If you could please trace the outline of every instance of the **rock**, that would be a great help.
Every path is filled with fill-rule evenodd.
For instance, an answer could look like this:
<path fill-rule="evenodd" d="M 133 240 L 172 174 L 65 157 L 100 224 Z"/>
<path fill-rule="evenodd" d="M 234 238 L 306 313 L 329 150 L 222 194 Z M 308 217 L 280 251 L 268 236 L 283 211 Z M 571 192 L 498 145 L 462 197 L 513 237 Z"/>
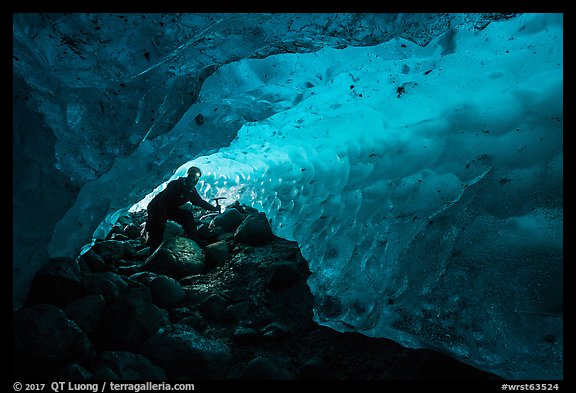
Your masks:
<path fill-rule="evenodd" d="M 244 326 L 239 326 L 234 330 L 233 335 L 233 340 L 236 344 L 241 345 L 254 345 L 260 343 L 262 340 L 261 334 L 256 330 L 250 327 Z"/>
<path fill-rule="evenodd" d="M 170 309 L 169 312 L 170 319 L 172 323 L 176 323 L 189 316 L 193 315 L 195 311 L 195 307 L 189 305 L 181 307 L 175 308 Z"/>
<path fill-rule="evenodd" d="M 101 323 L 106 305 L 106 301 L 102 295 L 98 294 L 83 297 L 73 301 L 64 306 L 63 310 L 67 318 L 75 322 L 90 338 L 94 339 Z"/>
<path fill-rule="evenodd" d="M 218 241 L 218 242 L 208 245 L 205 250 L 205 265 L 207 269 L 210 269 L 222 266 L 230 260 L 231 256 L 228 245 L 225 241 Z"/>
<path fill-rule="evenodd" d="M 139 250 L 134 254 L 133 259 L 138 261 L 145 260 L 150 256 L 150 247 L 143 247 L 143 248 Z"/>
<path fill-rule="evenodd" d="M 132 223 L 130 223 L 125 226 L 123 231 L 126 236 L 131 239 L 136 239 L 140 237 L 141 235 L 141 231 L 140 227 Z"/>
<path fill-rule="evenodd" d="M 27 377 L 34 378 L 52 378 L 58 369 L 72 362 L 91 359 L 95 354 L 94 347 L 86 335 L 74 322 L 67 319 L 63 311 L 55 306 L 46 304 L 37 304 L 14 312 L 13 327 L 13 339 L 14 371 L 17 378 Z"/>
<path fill-rule="evenodd" d="M 122 234 L 123 232 L 122 226 L 115 224 L 110 230 L 106 238 L 108 240 L 110 240 L 114 235 L 118 234 Z"/>
<path fill-rule="evenodd" d="M 128 284 L 123 280 L 121 276 L 111 272 L 104 272 L 102 273 L 94 273 L 86 275 L 84 282 L 84 290 L 87 295 L 102 295 L 104 298 L 107 304 L 111 304 L 118 299 L 120 295 L 128 290 Z"/>
<path fill-rule="evenodd" d="M 93 252 L 97 254 L 101 257 L 108 263 L 113 263 L 120 259 L 127 258 L 125 259 L 130 259 L 130 257 L 136 253 L 136 249 L 134 245 L 128 240 L 124 241 L 118 240 L 104 240 L 102 241 L 97 241 L 91 248 Z"/>
<path fill-rule="evenodd" d="M 249 311 L 249 302 L 245 301 L 229 305 L 224 311 L 222 315 L 222 320 L 239 320 L 246 317 Z"/>
<path fill-rule="evenodd" d="M 183 289 L 186 295 L 185 302 L 188 304 L 198 304 L 202 302 L 209 297 L 212 293 L 212 289 L 204 284 L 196 284 L 192 285 L 183 286 Z"/>
<path fill-rule="evenodd" d="M 166 374 L 164 370 L 154 365 L 145 357 L 139 354 L 122 351 L 105 351 L 99 355 L 95 369 L 109 369 L 122 380 L 162 380 L 166 379 Z"/>
<path fill-rule="evenodd" d="M 226 309 L 229 305 L 229 301 L 219 294 L 212 294 L 201 303 L 199 307 L 201 312 L 209 319 L 215 321 L 220 321 L 225 319 L 224 313 Z"/>
<path fill-rule="evenodd" d="M 131 264 L 133 265 L 119 266 L 115 269 L 115 270 L 118 275 L 124 276 L 128 277 L 133 275 L 142 271 L 142 267 L 143 268 L 141 264 Z"/>
<path fill-rule="evenodd" d="M 278 339 L 286 337 L 289 334 L 290 328 L 278 322 L 272 322 L 261 330 L 263 337 L 270 339 Z"/>
<path fill-rule="evenodd" d="M 181 305 L 186 295 L 179 282 L 170 277 L 164 276 L 159 276 L 150 282 L 150 288 L 152 299 L 155 305 L 162 308 L 169 309 L 177 307 Z"/>
<path fill-rule="evenodd" d="M 133 281 L 140 283 L 148 287 L 153 280 L 157 277 L 157 274 L 147 271 L 142 271 L 129 276 L 128 278 Z"/>
<path fill-rule="evenodd" d="M 83 263 L 89 268 L 91 272 L 103 272 L 109 270 L 105 260 L 91 249 L 79 257 L 79 263 Z"/>
<path fill-rule="evenodd" d="M 100 339 L 104 348 L 109 349 L 132 351 L 134 350 L 159 329 L 168 317 L 166 312 L 158 308 L 153 304 L 149 289 L 145 287 L 131 289 L 125 293 L 105 311 L 101 329 Z"/>
<path fill-rule="evenodd" d="M 222 213 L 216 216 L 211 222 L 210 227 L 219 227 L 223 229 L 227 232 L 232 232 L 236 230 L 244 220 L 245 216 L 235 208 L 228 208 Z"/>
<path fill-rule="evenodd" d="M 129 240 L 129 237 L 122 233 L 116 233 L 112 235 L 111 235 L 110 239 L 113 240 L 120 241 L 124 241 Z"/>
<path fill-rule="evenodd" d="M 257 214 L 252 214 L 248 215 L 236 231 L 234 236 L 237 241 L 246 244 L 256 246 L 265 244 L 272 240 L 274 236 L 269 223 L 264 213 L 259 213 Z"/>
<path fill-rule="evenodd" d="M 225 344 L 218 341 L 209 339 L 201 335 L 191 327 L 183 324 L 174 324 L 153 335 L 141 346 L 140 353 L 165 370 L 168 378 L 215 379 L 222 379 L 226 374 L 231 364 L 232 356 L 230 348 Z"/>
<path fill-rule="evenodd" d="M 173 238 L 180 237 L 184 236 L 185 234 L 183 227 L 179 224 L 173 221 L 169 220 L 166 223 L 163 235 L 163 240 L 168 240 Z"/>
<path fill-rule="evenodd" d="M 177 279 L 190 275 L 202 273 L 204 266 L 204 254 L 201 248 L 192 240 L 181 237 L 177 237 L 168 240 L 147 259 L 144 268 L 157 274 L 164 275 Z"/>
<path fill-rule="evenodd" d="M 45 304 L 62 305 L 81 296 L 82 296 L 82 277 L 78 263 L 72 259 L 67 257 L 51 258 L 46 265 L 35 274 L 30 287 L 27 300 L 27 304 Z"/>
<path fill-rule="evenodd" d="M 274 290 L 281 289 L 289 287 L 299 280 L 303 277 L 299 271 L 294 263 L 286 261 L 280 261 L 282 262 L 277 262 L 271 265 L 269 269 L 269 275 L 267 279 L 267 284 L 269 288 Z"/>
<path fill-rule="evenodd" d="M 272 360 L 261 356 L 258 356 L 249 362 L 240 377 L 242 380 L 289 380 L 294 379 L 290 373 L 286 371 L 273 361 Z"/>

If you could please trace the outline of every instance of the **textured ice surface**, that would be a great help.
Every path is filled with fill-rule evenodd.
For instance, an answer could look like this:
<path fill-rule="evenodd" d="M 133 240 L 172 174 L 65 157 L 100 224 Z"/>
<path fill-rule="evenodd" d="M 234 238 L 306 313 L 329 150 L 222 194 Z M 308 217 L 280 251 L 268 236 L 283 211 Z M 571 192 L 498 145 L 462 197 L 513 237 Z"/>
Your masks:
<path fill-rule="evenodd" d="M 507 378 L 562 378 L 562 162 L 563 90 L 562 15 L 527 15 L 478 27 L 456 28 L 458 17 L 446 33 L 429 43 L 429 39 L 450 25 L 438 17 L 416 20 L 410 15 L 381 19 L 323 15 L 312 22 L 292 16 L 263 17 L 260 24 L 240 16 L 188 15 L 171 24 L 170 16 L 133 14 L 73 17 L 15 16 L 14 66 L 17 84 L 26 86 L 15 91 L 15 202 L 14 206 L 15 292 L 34 270 L 29 266 L 47 256 L 72 255 L 91 237 L 103 237 L 117 216 L 165 179 L 182 175 L 193 162 L 205 171 L 200 187 L 205 198 L 224 196 L 265 210 L 277 234 L 298 241 L 313 273 L 308 282 L 316 298 L 315 320 L 339 330 L 391 338 L 409 347 L 432 347 Z"/>
<path fill-rule="evenodd" d="M 200 94 L 204 106 L 220 99 L 223 91 L 255 120 L 244 125 L 231 145 L 214 154 L 192 161 L 205 170 L 201 188 L 206 198 L 220 196 L 250 204 L 266 212 L 277 235 L 298 241 L 313 273 L 308 282 L 316 298 L 315 319 L 341 331 L 358 331 L 371 336 L 391 338 L 409 347 L 429 347 L 445 351 L 464 361 L 507 378 L 562 378 L 562 118 L 562 25 L 559 17 L 525 16 L 509 22 L 489 26 L 481 32 L 460 31 L 454 39 L 455 53 L 443 56 L 440 44 L 422 48 L 401 39 L 369 48 L 327 49 L 308 55 L 281 55 L 258 61 L 246 60 L 222 68 L 206 81 L 206 93 Z M 187 164 L 174 175 L 184 175 Z"/>

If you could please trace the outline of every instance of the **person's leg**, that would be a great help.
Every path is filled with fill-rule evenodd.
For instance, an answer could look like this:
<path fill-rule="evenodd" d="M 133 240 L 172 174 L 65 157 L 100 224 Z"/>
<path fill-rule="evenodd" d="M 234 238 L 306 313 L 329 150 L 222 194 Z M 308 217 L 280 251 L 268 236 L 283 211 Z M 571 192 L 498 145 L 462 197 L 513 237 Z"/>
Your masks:
<path fill-rule="evenodd" d="M 190 239 L 197 241 L 199 238 L 198 232 L 195 220 L 193 213 L 189 210 L 181 208 L 178 208 L 169 210 L 169 219 L 170 219 L 180 224 L 183 228 L 187 237 Z"/>
<path fill-rule="evenodd" d="M 150 253 L 153 253 L 160 245 L 162 243 L 164 231 L 166 223 L 159 220 L 156 213 L 156 209 L 153 207 L 148 207 L 148 215 L 146 223 L 146 229 L 148 236 L 148 244 L 150 248 Z"/>

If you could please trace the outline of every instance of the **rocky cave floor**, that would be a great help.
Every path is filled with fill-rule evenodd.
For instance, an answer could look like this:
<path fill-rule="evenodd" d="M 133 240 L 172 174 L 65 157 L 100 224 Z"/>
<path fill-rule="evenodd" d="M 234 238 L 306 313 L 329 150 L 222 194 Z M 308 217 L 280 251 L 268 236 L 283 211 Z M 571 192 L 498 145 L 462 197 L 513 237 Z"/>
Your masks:
<path fill-rule="evenodd" d="M 183 236 L 177 223 L 168 222 L 163 245 L 151 256 L 140 231 L 146 212 L 132 213 L 120 219 L 105 240 L 98 241 L 78 259 L 54 258 L 34 277 L 26 305 L 14 313 L 14 374 L 16 378 L 83 380 L 425 380 L 435 379 L 456 380 L 466 379 L 482 380 L 499 378 L 435 351 L 407 349 L 390 340 L 372 338 L 356 333 L 340 333 L 313 322 L 314 299 L 306 282 L 310 272 L 297 244 L 274 235 L 264 214 L 236 203 L 217 216 L 201 216 L 205 211 L 193 209 L 204 243 L 202 247 Z"/>

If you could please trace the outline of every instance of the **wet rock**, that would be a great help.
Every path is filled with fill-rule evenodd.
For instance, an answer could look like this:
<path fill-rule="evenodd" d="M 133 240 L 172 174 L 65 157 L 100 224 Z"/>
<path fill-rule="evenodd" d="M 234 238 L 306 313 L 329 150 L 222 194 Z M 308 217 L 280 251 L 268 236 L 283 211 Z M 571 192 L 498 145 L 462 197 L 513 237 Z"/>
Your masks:
<path fill-rule="evenodd" d="M 224 313 L 230 302 L 220 294 L 213 294 L 206 298 L 200 305 L 200 310 L 208 319 L 216 321 L 220 321 L 225 319 Z"/>
<path fill-rule="evenodd" d="M 144 268 L 157 274 L 164 275 L 177 279 L 179 279 L 189 275 L 198 274 L 202 272 L 204 268 L 204 254 L 201 248 L 192 240 L 186 238 L 176 237 L 168 240 L 148 258 Z"/>
<path fill-rule="evenodd" d="M 232 357 L 230 348 L 225 344 L 218 341 L 209 339 L 201 335 L 191 327 L 183 324 L 174 324 L 153 335 L 141 346 L 140 353 L 165 370 L 168 378 L 217 379 L 222 379 L 231 365 Z"/>
<path fill-rule="evenodd" d="M 164 370 L 154 365 L 145 357 L 139 354 L 122 351 L 104 351 L 98 357 L 95 369 L 110 369 L 119 379 L 126 380 L 163 380 L 167 378 Z"/>
<path fill-rule="evenodd" d="M 236 231 L 234 236 L 237 241 L 245 244 L 257 246 L 266 244 L 272 240 L 274 236 L 269 223 L 264 213 L 249 214 Z"/>
<path fill-rule="evenodd" d="M 123 232 L 130 239 L 136 239 L 140 237 L 141 233 L 141 231 L 140 227 L 132 223 L 125 225 Z"/>
<path fill-rule="evenodd" d="M 245 301 L 229 305 L 224 311 L 222 315 L 222 319 L 231 321 L 232 320 L 239 320 L 244 318 L 248 315 L 249 309 L 249 302 Z"/>
<path fill-rule="evenodd" d="M 106 310 L 102 324 L 100 339 L 103 347 L 109 349 L 132 351 L 139 347 L 144 341 L 156 332 L 164 324 L 168 317 L 166 312 L 158 308 L 153 304 L 150 291 L 145 287 L 131 289 L 124 294 Z"/>
<path fill-rule="evenodd" d="M 133 281 L 140 283 L 148 287 L 150 284 L 158 275 L 154 273 L 147 271 L 142 271 L 129 276 L 128 278 Z"/>
<path fill-rule="evenodd" d="M 290 328 L 287 326 L 275 321 L 264 327 L 261 331 L 263 337 L 270 339 L 280 339 L 285 337 L 290 333 Z"/>
<path fill-rule="evenodd" d="M 80 264 L 85 264 L 91 272 L 104 272 L 109 270 L 105 260 L 91 249 L 85 253 L 81 256 L 80 256 L 78 260 Z"/>
<path fill-rule="evenodd" d="M 230 260 L 231 256 L 228 245 L 224 240 L 208 245 L 205 250 L 205 260 L 206 268 L 210 269 L 222 266 Z"/>
<path fill-rule="evenodd" d="M 184 236 L 185 234 L 183 227 L 179 224 L 173 221 L 169 220 L 166 223 L 163 235 L 163 240 L 168 240 L 173 238 L 180 237 Z"/>
<path fill-rule="evenodd" d="M 152 299 L 155 305 L 162 308 L 169 309 L 177 307 L 182 304 L 185 297 L 185 293 L 180 283 L 171 277 L 163 276 L 158 276 L 150 282 L 150 288 Z"/>
<path fill-rule="evenodd" d="M 104 298 L 107 304 L 111 304 L 119 298 L 121 294 L 128 290 L 128 284 L 123 280 L 121 276 L 111 272 L 103 272 L 101 273 L 94 273 L 86 275 L 84 281 L 84 290 L 87 295 L 102 295 Z"/>
<path fill-rule="evenodd" d="M 102 295 L 99 294 L 82 297 L 69 303 L 65 306 L 63 308 L 67 318 L 75 322 L 90 338 L 94 339 L 101 323 L 106 305 L 106 301 Z"/>
<path fill-rule="evenodd" d="M 228 208 L 222 213 L 216 216 L 211 222 L 210 226 L 215 227 L 219 227 L 223 229 L 227 232 L 232 232 L 236 230 L 244 220 L 245 216 L 235 208 Z"/>
<path fill-rule="evenodd" d="M 184 289 L 186 295 L 185 302 L 188 304 L 198 304 L 202 302 L 206 299 L 213 294 L 212 289 L 205 285 L 201 284 L 197 284 L 195 285 L 191 285 L 183 286 L 183 291 Z"/>
<path fill-rule="evenodd" d="M 129 240 L 129 237 L 122 233 L 115 233 L 109 238 L 112 240 L 120 241 L 124 241 Z"/>
<path fill-rule="evenodd" d="M 101 257 L 108 263 L 113 263 L 120 259 L 129 258 L 136 253 L 136 249 L 134 245 L 129 241 L 119 240 L 104 240 L 102 241 L 97 241 L 91 248 L 93 252 L 97 254 Z"/>
<path fill-rule="evenodd" d="M 82 277 L 78 263 L 72 259 L 67 257 L 51 258 L 46 265 L 41 270 L 37 272 L 32 281 L 27 300 L 27 304 L 37 304 L 44 303 L 56 305 L 62 305 L 81 296 L 82 296 Z"/>
<path fill-rule="evenodd" d="M 95 355 L 94 349 L 92 344 L 84 332 L 72 321 L 67 318 L 62 310 L 52 305 L 44 304 L 37 304 L 14 312 L 13 329 L 14 371 L 17 377 L 34 377 L 45 378 L 53 376 L 57 370 L 70 363 L 91 358 Z"/>
<path fill-rule="evenodd" d="M 284 261 L 273 263 L 269 268 L 269 275 L 267 280 L 267 284 L 269 288 L 274 290 L 281 289 L 289 287 L 296 282 L 300 280 L 303 276 L 298 270 L 295 263 Z"/>

